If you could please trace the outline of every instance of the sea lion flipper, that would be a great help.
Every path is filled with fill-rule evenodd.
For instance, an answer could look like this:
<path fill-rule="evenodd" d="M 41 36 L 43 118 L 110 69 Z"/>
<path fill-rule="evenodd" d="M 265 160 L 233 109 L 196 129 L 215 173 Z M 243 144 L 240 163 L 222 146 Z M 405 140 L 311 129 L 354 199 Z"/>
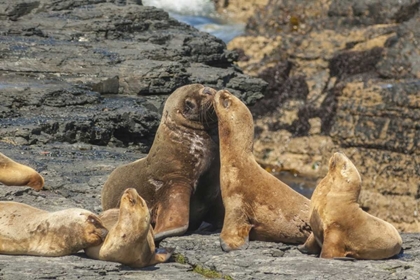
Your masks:
<path fill-rule="evenodd" d="M 220 235 L 220 244 L 223 250 L 223 251 L 227 252 L 232 250 L 245 249 L 248 247 L 249 239 L 249 235 L 250 231 L 253 226 L 247 221 L 246 216 L 242 215 L 242 217 L 237 216 L 238 212 L 233 211 L 229 211 L 227 216 L 225 218 L 225 222 L 222 231 Z"/>
<path fill-rule="evenodd" d="M 148 265 L 154 265 L 154 264 L 166 262 L 172 255 L 175 250 L 174 248 L 156 248 L 155 253 L 152 257 L 151 261 L 150 262 Z"/>
<path fill-rule="evenodd" d="M 337 230 L 326 229 L 324 232 L 324 241 L 322 246 L 322 250 L 320 256 L 322 258 L 335 258 L 346 257 L 346 253 L 344 244 L 340 238 L 340 232 Z"/>
<path fill-rule="evenodd" d="M 321 248 L 316 240 L 315 236 L 312 232 L 306 241 L 303 245 L 298 246 L 298 250 L 302 253 L 307 254 L 318 254 L 321 252 Z"/>
<path fill-rule="evenodd" d="M 169 236 L 176 236 L 184 234 L 187 230 L 189 225 L 189 220 L 190 200 L 192 192 L 192 188 L 181 183 L 175 183 L 170 186 L 165 194 L 166 198 L 161 198 L 159 202 L 156 206 L 156 221 L 154 229 L 155 241 L 159 241 Z"/>

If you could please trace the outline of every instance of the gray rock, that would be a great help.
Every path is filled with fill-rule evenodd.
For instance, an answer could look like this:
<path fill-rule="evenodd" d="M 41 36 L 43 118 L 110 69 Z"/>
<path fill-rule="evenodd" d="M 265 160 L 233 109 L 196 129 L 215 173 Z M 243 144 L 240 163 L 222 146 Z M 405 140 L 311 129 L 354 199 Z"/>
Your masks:
<path fill-rule="evenodd" d="M 218 233 L 198 232 L 190 235 L 165 239 L 160 243 L 160 247 L 174 247 L 176 254 L 169 262 L 142 269 L 132 269 L 119 264 L 88 259 L 83 252 L 70 256 L 53 258 L 29 256 L 14 256 L 0 255 L 0 278 L 5 280 L 30 279 L 130 279 L 134 278 L 149 279 L 205 279 L 200 273 L 214 277 L 228 279 L 383 279 L 417 279 L 420 272 L 420 234 L 402 234 L 404 252 L 394 259 L 378 261 L 344 261 L 320 259 L 314 256 L 302 255 L 295 246 L 278 243 L 251 241 L 247 250 L 224 253 L 220 247 Z M 144 154 L 122 148 L 100 147 L 94 145 L 58 143 L 26 146 L 16 146 L 0 141 L 0 151 L 18 161 L 33 167 L 45 177 L 45 188 L 38 192 L 26 187 L 0 186 L 0 200 L 22 202 L 51 212 L 72 207 L 81 207 L 97 213 L 101 212 L 100 201 L 100 194 L 102 186 L 110 172 L 117 166 L 141 158 Z"/>
<path fill-rule="evenodd" d="M 251 103 L 261 98 L 266 85 L 264 81 L 244 75 L 231 64 L 237 57 L 234 52 L 228 51 L 221 40 L 175 20 L 162 10 L 141 5 L 140 1 L 119 1 L 115 4 L 99 0 L 29 1 L 0 1 L 0 7 L 4 7 L 4 13 L 0 13 L 0 46 L 2 53 L 0 58 L 1 70 L 0 82 L 2 103 L 0 110 L 2 136 L 22 144 L 49 143 L 58 141 L 71 143 L 80 142 L 97 145 L 134 146 L 146 152 L 151 144 L 160 119 L 159 109 L 166 96 L 182 85 L 193 83 L 199 83 L 218 88 L 226 88 L 243 97 L 244 101 Z M 114 97 L 118 94 L 131 97 Z"/>

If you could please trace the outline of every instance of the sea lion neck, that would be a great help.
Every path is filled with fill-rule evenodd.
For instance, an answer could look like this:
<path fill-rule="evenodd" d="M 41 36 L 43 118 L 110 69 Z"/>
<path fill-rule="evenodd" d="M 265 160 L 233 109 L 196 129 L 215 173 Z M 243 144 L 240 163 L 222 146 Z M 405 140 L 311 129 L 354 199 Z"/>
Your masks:
<path fill-rule="evenodd" d="M 124 210 L 120 208 L 119 218 L 117 223 L 112 230 L 114 232 L 125 233 L 127 237 L 124 238 L 129 237 L 134 240 L 143 240 L 149 230 L 150 224 L 145 217 L 143 217 L 142 213 L 138 213 L 141 211 L 134 211 L 134 209 L 129 210 L 125 209 Z"/>
<path fill-rule="evenodd" d="M 248 124 L 244 126 L 244 124 L 239 125 L 236 123 L 224 119 L 219 122 L 219 143 L 221 154 L 222 156 L 229 155 L 240 154 L 249 156 L 252 155 L 253 157 L 253 147 L 254 129 L 253 124 Z"/>

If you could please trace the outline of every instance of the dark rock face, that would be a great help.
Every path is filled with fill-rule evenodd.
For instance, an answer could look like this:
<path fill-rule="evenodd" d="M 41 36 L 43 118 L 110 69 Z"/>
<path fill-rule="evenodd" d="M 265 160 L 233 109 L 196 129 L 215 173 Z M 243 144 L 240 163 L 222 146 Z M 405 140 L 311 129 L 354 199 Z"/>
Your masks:
<path fill-rule="evenodd" d="M 266 85 L 262 80 L 248 77 L 232 66 L 232 62 L 238 57 L 235 52 L 227 51 L 224 43 L 216 38 L 170 18 L 166 12 L 152 7 L 145 7 L 135 1 L 117 1 L 113 3 L 97 0 L 73 1 L 0 1 L 0 21 L 0 45 L 2 52 L 0 59 L 0 95 L 3 102 L 0 106 L 2 137 L 21 144 L 60 142 L 81 142 L 98 145 L 128 146 L 136 145 L 145 153 L 151 144 L 160 119 L 159 109 L 166 96 L 182 85 L 193 83 L 200 83 L 217 88 L 227 88 L 251 104 L 261 97 Z M 134 97 L 121 97 L 117 94 L 130 95 Z"/>
<path fill-rule="evenodd" d="M 258 8 L 248 20 L 246 36 L 236 38 L 228 44 L 230 49 L 241 49 L 241 57 L 247 57 L 237 63 L 245 72 L 268 81 L 267 95 L 252 108 L 255 117 L 258 134 L 254 150 L 260 162 L 314 176 L 316 180 L 326 175 L 328 161 L 333 152 L 340 151 L 346 153 L 360 171 L 363 183 L 360 203 L 371 213 L 393 223 L 401 230 L 418 232 L 418 195 L 420 187 L 419 165 L 420 139 L 420 38 L 420 2 L 416 0 L 398 1 L 321 0 L 317 1 L 269 0 L 266 6 Z"/>

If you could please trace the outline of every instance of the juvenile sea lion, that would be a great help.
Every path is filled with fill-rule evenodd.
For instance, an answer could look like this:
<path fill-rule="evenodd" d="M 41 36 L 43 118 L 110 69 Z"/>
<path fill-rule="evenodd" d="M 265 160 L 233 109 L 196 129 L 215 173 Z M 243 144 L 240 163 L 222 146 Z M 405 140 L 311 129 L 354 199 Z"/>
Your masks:
<path fill-rule="evenodd" d="M 253 148 L 254 128 L 252 115 L 244 103 L 226 90 L 216 92 L 214 103 L 214 107 L 218 118 L 221 168 L 220 175 L 222 197 L 225 210 L 225 217 L 220 239 L 222 250 L 229 251 L 247 246 L 249 239 L 254 240 L 294 243 L 303 243 L 310 233 L 309 220 L 309 200 L 295 191 L 262 168 L 257 163 L 252 152 Z"/>
<path fill-rule="evenodd" d="M 358 259 L 382 259 L 389 258 L 401 252 L 402 240 L 398 232 L 394 226 L 389 223 L 371 215 L 363 211 L 357 203 L 361 189 L 361 178 L 359 172 L 351 161 L 343 153 L 335 153 L 331 158 L 329 162 L 329 170 L 326 176 L 320 181 L 313 194 L 311 199 L 310 222 L 313 232 L 304 245 L 298 247 L 301 252 L 319 254 L 323 258 L 346 258 L 346 257 Z"/>
<path fill-rule="evenodd" d="M 15 186 L 28 186 L 36 190 L 41 190 L 44 184 L 44 180 L 42 176 L 32 168 L 22 164 L 16 162 L 4 155 L 5 154 L 0 153 L 0 182 L 6 185 Z"/>
<path fill-rule="evenodd" d="M 168 236 L 182 235 L 188 228 L 195 229 L 200 225 L 203 220 L 207 220 L 215 216 L 222 206 L 220 197 L 219 176 L 219 161 L 217 127 L 217 121 L 212 106 L 215 90 L 199 84 L 193 84 L 179 88 L 169 96 L 165 104 L 161 121 L 149 154 L 144 158 L 117 168 L 111 173 L 102 190 L 102 206 L 104 210 L 117 207 L 121 196 L 128 185 L 134 187 L 147 203 L 151 209 L 156 241 Z M 210 207 L 215 207 L 215 211 L 209 211 Z"/>
<path fill-rule="evenodd" d="M 155 247 L 153 230 L 150 224 L 150 214 L 146 202 L 140 197 L 135 189 L 131 188 L 125 190 L 121 198 L 119 211 L 116 209 L 109 209 L 99 216 L 106 226 L 109 232 L 104 242 L 98 246 L 85 249 L 86 254 L 92 258 L 101 260 L 118 262 L 133 267 L 143 267 L 152 265 L 163 262 L 169 259 L 173 251 L 172 249 L 156 249 Z"/>
<path fill-rule="evenodd" d="M 0 254 L 51 256 L 62 256 L 75 253 L 82 249 L 100 244 L 105 238 L 107 231 L 97 216 L 89 211 L 82 209 L 75 208 L 52 212 L 48 212 L 25 204 L 14 202 L 0 202 Z"/>

